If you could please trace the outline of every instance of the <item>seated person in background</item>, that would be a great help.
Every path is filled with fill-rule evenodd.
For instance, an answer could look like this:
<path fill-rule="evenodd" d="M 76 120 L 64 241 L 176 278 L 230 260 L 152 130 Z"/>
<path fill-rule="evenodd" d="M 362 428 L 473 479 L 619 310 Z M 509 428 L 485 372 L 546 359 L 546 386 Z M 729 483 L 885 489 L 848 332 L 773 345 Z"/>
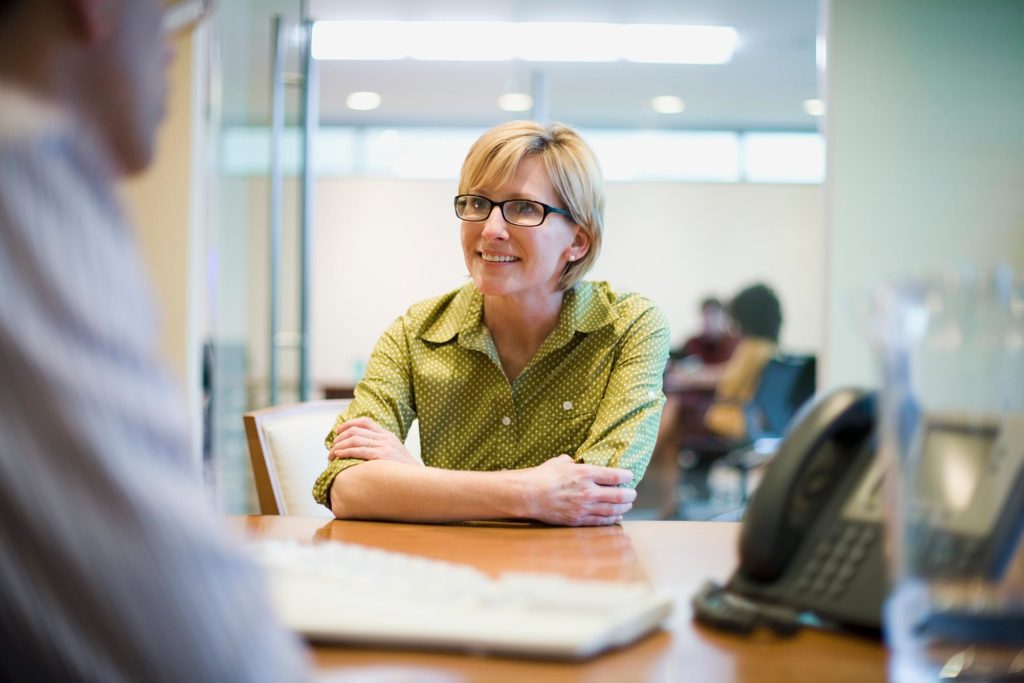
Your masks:
<path fill-rule="evenodd" d="M 527 518 L 558 525 L 614 525 L 630 507 L 654 445 L 664 398 L 661 383 L 668 352 L 668 328 L 664 315 L 643 296 L 614 292 L 607 283 L 580 281 L 597 257 L 601 241 L 604 201 L 601 174 L 593 153 L 576 132 L 564 125 L 521 121 L 504 124 L 484 133 L 471 147 L 462 169 L 454 213 L 461 219 L 461 249 L 472 281 L 449 293 L 415 304 L 381 336 L 351 402 L 327 437 L 328 465 L 314 485 L 314 497 L 338 517 L 436 522 L 496 518 Z M 413 421 L 419 419 L 422 464 L 402 444 Z"/>
<path fill-rule="evenodd" d="M 780 301 L 772 289 L 765 284 L 759 283 L 745 288 L 731 301 L 728 311 L 741 337 L 729 361 L 714 370 L 714 391 L 710 403 L 695 410 L 686 410 L 695 407 L 680 403 L 674 406 L 676 413 L 664 415 L 663 422 L 667 424 L 654 454 L 662 495 L 661 511 L 664 517 L 673 514 L 677 504 L 678 466 L 677 457 L 681 449 L 696 451 L 729 451 L 747 436 L 744 408 L 755 392 L 764 367 L 776 351 L 783 318 Z M 711 461 L 696 463 L 693 483 L 699 494 L 707 494 L 706 474 Z M 700 387 L 710 381 L 711 373 L 706 371 L 696 378 Z M 686 382 L 685 378 L 670 381 Z"/>
<path fill-rule="evenodd" d="M 729 312 L 740 333 L 740 340 L 729 361 L 725 365 L 716 388 L 714 401 L 703 418 L 710 438 L 732 440 L 741 440 L 747 437 L 744 409 L 756 390 L 764 367 L 777 350 L 779 336 L 783 320 L 780 300 L 772 289 L 765 284 L 759 283 L 745 288 L 730 303 Z"/>
<path fill-rule="evenodd" d="M 698 428 L 706 410 L 712 403 L 715 389 L 724 367 L 739 339 L 733 331 L 732 323 L 721 301 L 713 296 L 703 299 L 700 306 L 702 327 L 699 333 L 691 337 L 680 347 L 670 352 L 670 361 L 665 377 L 665 391 L 667 396 L 655 448 L 664 452 L 652 460 L 656 475 L 648 479 L 644 488 L 652 491 L 664 516 L 671 516 L 676 506 L 675 489 L 678 483 L 677 463 L 667 454 L 679 440 L 679 434 L 693 431 L 688 422 L 695 421 Z"/>
<path fill-rule="evenodd" d="M 725 366 L 739 339 L 733 331 L 732 321 L 720 300 L 710 296 L 701 302 L 702 328 L 700 333 L 690 338 L 678 349 L 670 352 L 670 361 L 665 380 L 665 388 L 669 396 L 662 414 L 675 418 L 688 415 L 702 416 L 713 400 L 714 392 Z M 679 429 L 675 419 L 663 419 L 659 428 L 658 442 L 663 442 L 667 439 L 672 439 Z"/>
<path fill-rule="evenodd" d="M 716 365 L 726 362 L 731 355 L 738 341 L 738 337 L 733 333 L 731 322 L 720 299 L 713 297 L 707 297 L 701 303 L 702 328 L 699 334 L 692 336 L 678 349 L 671 351 L 671 359 L 692 359 L 704 365 Z"/>

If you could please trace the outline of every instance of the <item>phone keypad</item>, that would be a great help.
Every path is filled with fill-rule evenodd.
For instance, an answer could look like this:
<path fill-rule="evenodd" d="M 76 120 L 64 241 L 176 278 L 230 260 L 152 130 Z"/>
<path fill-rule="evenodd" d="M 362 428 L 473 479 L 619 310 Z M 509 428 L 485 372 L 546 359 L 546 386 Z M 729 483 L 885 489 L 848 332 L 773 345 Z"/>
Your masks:
<path fill-rule="evenodd" d="M 983 538 L 951 533 L 947 531 L 922 525 L 911 532 L 913 539 L 910 561 L 918 572 L 928 576 L 953 578 L 970 576 L 978 572 L 985 564 L 985 554 L 986 546 Z"/>
<path fill-rule="evenodd" d="M 804 563 L 795 578 L 793 586 L 797 593 L 815 598 L 833 600 L 839 599 L 845 592 L 850 582 L 857 573 L 859 565 L 868 555 L 871 544 L 876 541 L 879 533 L 877 525 L 857 522 L 846 522 L 831 530 L 826 537 L 821 540 L 812 552 L 808 562 Z"/>

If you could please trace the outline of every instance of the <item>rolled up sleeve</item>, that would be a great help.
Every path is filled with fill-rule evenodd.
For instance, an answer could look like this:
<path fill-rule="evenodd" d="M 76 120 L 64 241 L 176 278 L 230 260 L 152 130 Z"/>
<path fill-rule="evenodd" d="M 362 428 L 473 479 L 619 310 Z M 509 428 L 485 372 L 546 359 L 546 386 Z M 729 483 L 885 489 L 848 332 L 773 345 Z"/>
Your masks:
<path fill-rule="evenodd" d="M 325 439 L 325 448 L 330 449 L 340 425 L 349 420 L 361 417 L 369 418 L 398 436 L 404 441 L 416 416 L 404 319 L 398 318 L 381 336 L 373 351 L 364 376 L 355 389 L 355 398 L 338 417 Z M 363 461 L 359 459 L 345 458 L 329 461 L 327 466 L 314 483 L 313 496 L 318 503 L 330 507 L 330 489 L 335 477 L 342 471 Z"/>
<path fill-rule="evenodd" d="M 664 314 L 652 305 L 637 318 L 623 336 L 621 350 L 610 375 L 605 394 L 601 401 L 593 424 L 585 441 L 577 451 L 575 460 L 590 464 L 629 469 L 634 473 L 630 487 L 635 487 L 643 476 L 653 451 L 665 398 L 662 388 L 662 379 L 669 352 L 669 329 Z"/>

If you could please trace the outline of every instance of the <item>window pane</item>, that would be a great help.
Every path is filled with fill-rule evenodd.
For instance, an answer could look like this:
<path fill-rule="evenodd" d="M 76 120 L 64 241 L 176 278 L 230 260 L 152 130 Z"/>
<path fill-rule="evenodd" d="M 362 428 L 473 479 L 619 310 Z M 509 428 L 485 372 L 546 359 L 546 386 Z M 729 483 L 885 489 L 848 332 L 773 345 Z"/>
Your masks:
<path fill-rule="evenodd" d="M 599 158 L 606 180 L 627 181 L 659 180 L 733 182 L 739 180 L 739 146 L 737 133 L 730 132 L 631 131 L 590 130 L 581 132 Z"/>
<path fill-rule="evenodd" d="M 245 126 L 223 128 L 222 151 L 222 172 L 229 177 L 267 175 L 270 165 L 270 129 L 266 127 Z M 324 127 L 316 132 L 313 159 L 317 174 L 332 176 L 354 174 L 356 157 L 356 129 L 339 127 Z M 298 174 L 301 146 L 299 131 L 296 127 L 286 127 L 283 132 L 281 155 L 282 171 L 287 177 Z"/>
<path fill-rule="evenodd" d="M 364 151 L 365 157 L 363 168 L 366 175 L 384 177 L 438 179 L 457 178 L 468 149 L 483 131 L 472 129 L 432 128 L 411 128 L 395 129 L 367 128 Z"/>
<path fill-rule="evenodd" d="M 823 139 L 817 133 L 747 133 L 742 136 L 744 163 L 744 179 L 749 182 L 769 182 L 822 183 L 824 176 L 825 151 Z"/>
<path fill-rule="evenodd" d="M 593 130 L 580 131 L 599 158 L 606 180 L 615 181 L 736 182 L 821 183 L 824 175 L 824 142 L 818 133 L 741 133 L 733 131 Z M 440 179 L 457 179 L 467 151 L 484 129 L 435 127 L 365 128 L 328 126 L 318 130 L 314 152 L 316 175 Z M 269 130 L 264 127 L 241 126 L 223 129 L 223 172 L 229 176 L 265 175 L 269 168 Z M 296 175 L 300 153 L 298 130 L 285 128 L 282 156 L 284 174 Z"/>

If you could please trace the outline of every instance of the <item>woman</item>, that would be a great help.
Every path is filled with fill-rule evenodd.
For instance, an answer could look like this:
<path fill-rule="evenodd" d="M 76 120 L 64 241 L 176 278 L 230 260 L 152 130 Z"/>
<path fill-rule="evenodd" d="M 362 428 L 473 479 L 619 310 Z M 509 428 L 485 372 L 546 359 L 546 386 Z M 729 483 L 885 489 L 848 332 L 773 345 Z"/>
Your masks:
<path fill-rule="evenodd" d="M 501 125 L 485 133 L 471 148 L 462 169 L 455 211 L 461 222 L 461 243 L 471 282 L 447 294 L 415 304 L 380 338 L 353 399 L 328 436 L 329 464 L 314 486 L 314 497 L 340 518 L 440 521 L 521 517 L 562 525 L 613 525 L 629 510 L 655 441 L 662 404 L 661 379 L 668 352 L 668 329 L 663 314 L 640 295 L 614 293 L 607 284 L 580 281 L 596 259 L 601 243 L 604 201 L 601 174 L 594 155 L 576 132 L 566 126 L 519 121 Z M 422 464 L 405 450 L 403 441 L 414 419 L 419 419 Z"/>

